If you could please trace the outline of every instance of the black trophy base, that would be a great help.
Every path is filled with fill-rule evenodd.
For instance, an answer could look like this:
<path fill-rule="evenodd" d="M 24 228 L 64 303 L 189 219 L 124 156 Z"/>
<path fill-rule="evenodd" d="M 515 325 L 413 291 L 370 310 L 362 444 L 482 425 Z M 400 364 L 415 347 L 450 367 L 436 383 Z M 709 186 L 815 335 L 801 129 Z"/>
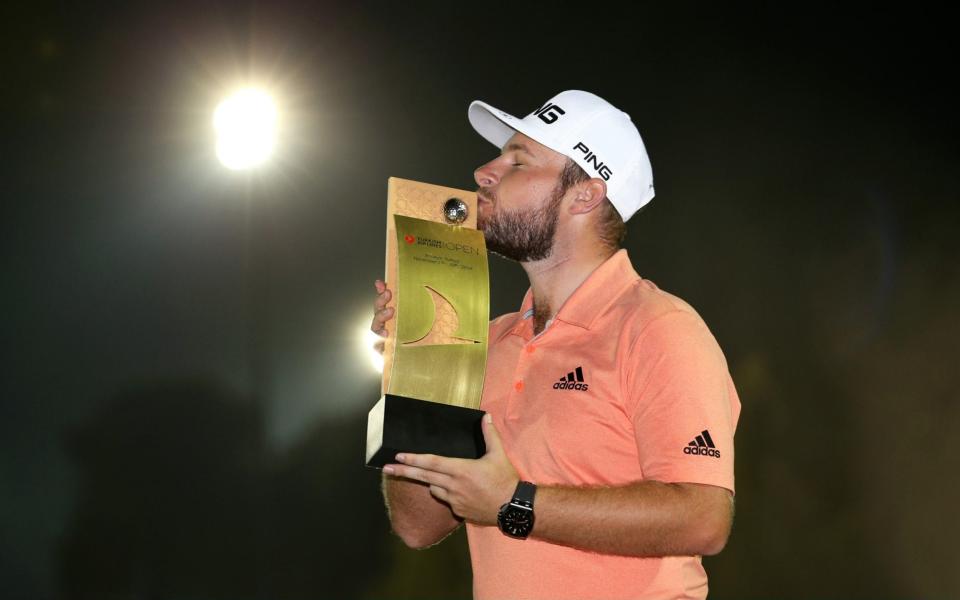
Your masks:
<path fill-rule="evenodd" d="M 368 414 L 366 457 L 366 467 L 381 468 L 386 464 L 395 463 L 395 455 L 400 452 L 436 454 L 442 456 L 474 459 L 482 457 L 486 452 L 481 423 L 484 412 L 479 410 L 414 399 L 386 393 Z"/>

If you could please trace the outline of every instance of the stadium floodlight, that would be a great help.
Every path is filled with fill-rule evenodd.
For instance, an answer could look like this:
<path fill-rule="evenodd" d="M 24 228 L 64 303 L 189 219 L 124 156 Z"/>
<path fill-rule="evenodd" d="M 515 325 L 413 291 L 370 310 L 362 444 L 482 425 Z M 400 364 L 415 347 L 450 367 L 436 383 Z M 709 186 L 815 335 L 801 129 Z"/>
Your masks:
<path fill-rule="evenodd" d="M 217 107 L 214 114 L 214 125 L 217 135 L 216 153 L 222 164 L 232 170 L 249 169 L 263 164 L 273 152 L 276 138 L 277 120 L 277 111 L 273 100 L 269 94 L 261 90 L 253 88 L 245 88 L 224 99 Z"/>

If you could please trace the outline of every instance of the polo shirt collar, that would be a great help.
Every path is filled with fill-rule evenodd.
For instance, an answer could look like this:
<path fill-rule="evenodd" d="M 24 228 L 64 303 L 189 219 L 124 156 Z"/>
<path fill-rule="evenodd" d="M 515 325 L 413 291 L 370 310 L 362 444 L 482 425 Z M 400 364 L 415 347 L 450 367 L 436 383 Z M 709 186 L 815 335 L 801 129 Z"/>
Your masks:
<path fill-rule="evenodd" d="M 613 302 L 631 285 L 641 278 L 633 268 L 626 249 L 620 249 L 595 269 L 573 293 L 562 306 L 553 321 L 560 321 L 586 329 L 590 329 L 596 319 L 605 312 L 606 307 Z M 512 332 L 525 337 L 528 332 L 532 335 L 532 319 L 533 299 L 532 288 L 528 288 L 520 308 L 517 322 Z"/>

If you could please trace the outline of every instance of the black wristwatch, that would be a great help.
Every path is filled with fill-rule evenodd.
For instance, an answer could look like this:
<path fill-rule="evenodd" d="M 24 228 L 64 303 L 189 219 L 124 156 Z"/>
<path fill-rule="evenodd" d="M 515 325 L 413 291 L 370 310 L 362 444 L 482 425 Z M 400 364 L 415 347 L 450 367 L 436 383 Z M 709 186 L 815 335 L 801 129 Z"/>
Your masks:
<path fill-rule="evenodd" d="M 497 521 L 499 529 L 506 535 L 519 539 L 526 539 L 530 534 L 534 525 L 534 498 L 536 491 L 536 486 L 531 482 L 520 481 L 517 486 L 512 499 L 500 508 Z"/>

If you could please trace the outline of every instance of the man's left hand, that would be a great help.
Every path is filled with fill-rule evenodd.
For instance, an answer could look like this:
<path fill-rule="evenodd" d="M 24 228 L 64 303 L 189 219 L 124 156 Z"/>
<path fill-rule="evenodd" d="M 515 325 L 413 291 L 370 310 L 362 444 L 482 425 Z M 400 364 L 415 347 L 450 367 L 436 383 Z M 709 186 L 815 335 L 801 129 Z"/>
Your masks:
<path fill-rule="evenodd" d="M 402 464 L 385 465 L 384 473 L 428 483 L 431 495 L 449 504 L 454 514 L 470 522 L 481 525 L 496 525 L 499 508 L 511 499 L 519 479 L 518 474 L 504 451 L 502 443 L 488 413 L 481 422 L 486 446 L 486 453 L 482 458 L 474 460 L 444 457 L 430 454 L 400 453 L 395 459 Z"/>

